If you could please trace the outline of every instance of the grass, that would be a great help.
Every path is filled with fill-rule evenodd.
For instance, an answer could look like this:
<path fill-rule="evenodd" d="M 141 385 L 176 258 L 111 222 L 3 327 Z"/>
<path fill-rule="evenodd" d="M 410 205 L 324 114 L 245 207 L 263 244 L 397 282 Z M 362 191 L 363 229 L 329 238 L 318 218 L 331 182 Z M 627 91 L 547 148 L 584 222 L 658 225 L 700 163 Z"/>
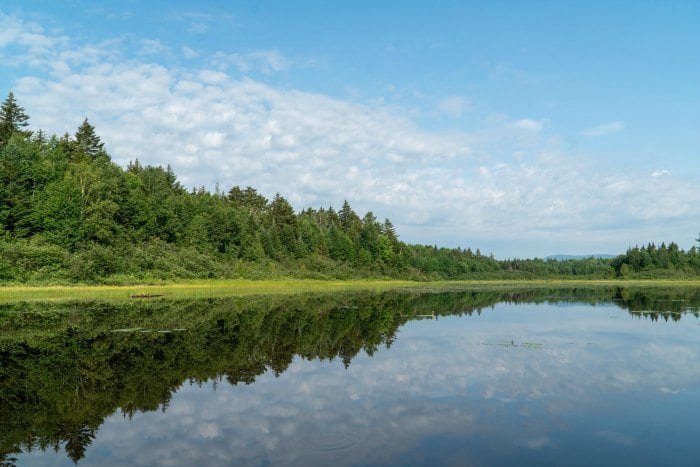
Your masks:
<path fill-rule="evenodd" d="M 401 280 L 333 280 L 283 279 L 281 280 L 219 280 L 191 281 L 157 285 L 108 286 L 100 285 L 52 286 L 0 286 L 0 303 L 7 303 L 25 301 L 121 301 L 136 300 L 131 296 L 140 295 L 159 295 L 161 299 L 240 297 L 258 295 L 290 295 L 315 292 L 324 293 L 339 291 L 384 291 L 396 289 L 449 290 L 484 289 L 501 290 L 519 288 L 546 287 L 596 287 L 600 286 L 641 287 L 700 287 L 700 280 L 546 280 L 480 281 L 447 281 L 421 282 Z"/>
<path fill-rule="evenodd" d="M 0 287 L 0 303 L 23 301 L 72 301 L 76 300 L 113 301 L 134 300 L 133 296 L 158 295 L 165 299 L 240 297 L 255 295 L 290 295 L 311 292 L 328 292 L 346 290 L 387 290 L 395 288 L 416 286 L 417 283 L 406 281 L 372 281 L 368 280 L 348 281 L 291 280 L 208 280 L 204 281 L 191 281 L 159 285 L 106 286 L 102 285 L 54 286 L 37 287 L 31 286 L 18 286 Z"/>

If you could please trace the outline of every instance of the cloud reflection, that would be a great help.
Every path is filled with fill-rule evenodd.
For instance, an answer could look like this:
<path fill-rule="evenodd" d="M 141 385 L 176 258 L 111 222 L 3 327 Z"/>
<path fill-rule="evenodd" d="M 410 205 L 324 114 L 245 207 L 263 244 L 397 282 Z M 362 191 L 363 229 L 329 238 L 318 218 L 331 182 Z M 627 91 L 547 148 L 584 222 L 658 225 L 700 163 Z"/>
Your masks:
<path fill-rule="evenodd" d="M 476 449 L 470 440 L 488 438 L 490 443 L 479 448 L 482 452 L 530 450 L 539 452 L 561 446 L 567 435 L 586 436 L 630 448 L 634 443 L 634 434 L 614 430 L 597 418 L 599 426 L 584 427 L 586 415 L 613 409 L 604 401 L 637 392 L 658 394 L 659 388 L 697 386 L 700 363 L 694 320 L 659 328 L 658 324 L 647 320 L 609 320 L 610 308 L 531 306 L 501 304 L 478 318 L 452 317 L 407 323 L 391 349 L 357 357 L 347 370 L 338 358 L 331 362 L 296 358 L 287 371 L 276 377 L 270 371 L 259 377 L 253 385 L 235 386 L 224 384 L 184 385 L 173 397 L 166 412 L 137 413 L 131 421 L 116 414 L 103 424 L 84 464 L 184 465 L 194 462 L 207 465 L 259 465 L 263 464 L 310 465 L 391 464 L 407 460 L 416 446 L 423 446 L 423 453 L 440 454 L 432 445 L 453 437 L 464 441 L 453 446 L 459 459 L 467 459 Z"/>

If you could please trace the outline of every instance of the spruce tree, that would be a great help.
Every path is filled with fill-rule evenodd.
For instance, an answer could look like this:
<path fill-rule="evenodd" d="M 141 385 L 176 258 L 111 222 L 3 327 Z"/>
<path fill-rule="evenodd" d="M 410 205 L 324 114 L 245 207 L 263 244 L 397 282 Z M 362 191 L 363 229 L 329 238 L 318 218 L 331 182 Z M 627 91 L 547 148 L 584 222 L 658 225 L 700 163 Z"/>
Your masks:
<path fill-rule="evenodd" d="M 361 227 L 361 222 L 359 217 L 353 210 L 347 200 L 345 200 L 341 209 L 338 213 L 341 225 L 344 231 L 353 237 L 357 236 Z"/>
<path fill-rule="evenodd" d="M 39 129 L 36 133 L 34 133 L 31 140 L 40 145 L 45 145 L 48 141 L 48 139 L 46 135 L 43 131 L 43 130 Z"/>
<path fill-rule="evenodd" d="M 386 217 L 382 226 L 382 233 L 395 245 L 398 241 L 398 236 L 396 232 L 395 228 L 391 221 Z"/>
<path fill-rule="evenodd" d="M 87 156 L 91 159 L 95 159 L 98 154 L 103 151 L 104 143 L 103 144 L 95 132 L 95 128 L 89 123 L 87 117 L 80 126 L 75 134 L 75 138 L 78 150 L 83 154 Z"/>
<path fill-rule="evenodd" d="M 26 114 L 25 109 L 19 106 L 16 101 L 12 92 L 9 92 L 7 99 L 0 106 L 0 146 L 5 146 L 13 134 L 19 132 L 28 125 L 29 116 Z"/>

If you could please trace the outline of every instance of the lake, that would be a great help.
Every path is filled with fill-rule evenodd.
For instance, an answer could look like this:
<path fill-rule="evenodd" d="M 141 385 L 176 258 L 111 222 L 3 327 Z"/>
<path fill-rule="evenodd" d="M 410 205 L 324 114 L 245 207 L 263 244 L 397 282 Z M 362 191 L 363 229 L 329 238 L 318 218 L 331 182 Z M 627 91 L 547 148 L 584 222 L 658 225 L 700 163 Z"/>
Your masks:
<path fill-rule="evenodd" d="M 19 303 L 0 306 L 0 465 L 278 465 L 534 465 L 698 466 L 700 457 L 700 289 L 591 288 L 388 292 L 189 300 L 136 300 L 131 303 Z"/>

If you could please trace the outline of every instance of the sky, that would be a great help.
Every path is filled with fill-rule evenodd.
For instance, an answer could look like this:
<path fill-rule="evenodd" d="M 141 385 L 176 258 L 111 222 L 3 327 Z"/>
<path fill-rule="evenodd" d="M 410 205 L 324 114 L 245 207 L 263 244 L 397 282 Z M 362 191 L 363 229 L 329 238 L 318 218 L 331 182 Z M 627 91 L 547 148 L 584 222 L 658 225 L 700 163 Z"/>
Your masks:
<path fill-rule="evenodd" d="M 0 4 L 0 96 L 12 91 L 30 116 L 31 128 L 58 134 L 73 133 L 85 117 L 92 122 L 114 161 L 123 166 L 135 159 L 147 164 L 170 165 L 184 186 L 227 190 L 232 186 L 253 186 L 269 198 L 279 191 L 298 210 L 308 207 L 340 207 L 346 198 L 361 216 L 367 211 L 392 220 L 404 242 L 469 247 L 504 258 L 568 254 L 619 253 L 632 245 L 674 241 L 687 250 L 700 232 L 700 3 L 695 1 L 481 2 L 199 1 L 63 1 L 3 0 Z"/>

